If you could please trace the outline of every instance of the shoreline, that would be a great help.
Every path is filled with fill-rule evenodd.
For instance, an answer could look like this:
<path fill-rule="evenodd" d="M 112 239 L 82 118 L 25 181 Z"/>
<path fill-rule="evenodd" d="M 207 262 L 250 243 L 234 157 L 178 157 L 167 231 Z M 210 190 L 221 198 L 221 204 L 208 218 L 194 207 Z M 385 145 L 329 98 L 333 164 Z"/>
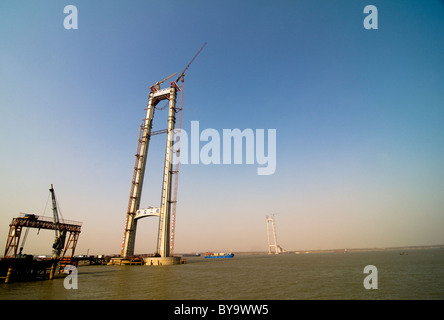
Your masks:
<path fill-rule="evenodd" d="M 403 250 L 434 249 L 444 249 L 444 245 L 430 245 L 426 246 L 408 246 L 394 247 L 372 248 L 348 248 L 326 249 L 290 250 L 279 254 L 293 254 L 316 253 L 345 253 L 356 252 L 379 251 Z M 268 254 L 268 251 L 233 251 L 234 253 L 239 254 L 251 255 L 258 254 Z"/>

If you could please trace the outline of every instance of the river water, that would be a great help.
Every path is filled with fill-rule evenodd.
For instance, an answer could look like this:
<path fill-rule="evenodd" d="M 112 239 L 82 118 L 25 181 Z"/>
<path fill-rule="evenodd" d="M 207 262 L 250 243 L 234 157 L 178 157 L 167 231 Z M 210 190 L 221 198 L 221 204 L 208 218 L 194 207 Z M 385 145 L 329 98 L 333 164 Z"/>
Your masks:
<path fill-rule="evenodd" d="M 77 276 L 77 289 L 65 289 L 65 279 L 61 278 L 50 281 L 44 281 L 0 284 L 0 300 L 31 299 L 51 299 L 64 300 L 79 299 L 110 300 L 114 299 L 149 300 L 295 300 L 354 299 L 361 300 L 422 299 L 444 300 L 444 249 L 435 249 L 405 250 L 405 254 L 400 250 L 367 251 L 343 253 L 323 253 L 268 255 L 257 255 L 237 254 L 233 259 L 206 259 L 202 257 L 187 258 L 187 264 L 167 266 L 79 266 Z M 365 289 L 363 280 L 369 275 L 377 278 L 377 289 Z M 362 273 L 368 264 L 376 267 L 377 273 Z"/>

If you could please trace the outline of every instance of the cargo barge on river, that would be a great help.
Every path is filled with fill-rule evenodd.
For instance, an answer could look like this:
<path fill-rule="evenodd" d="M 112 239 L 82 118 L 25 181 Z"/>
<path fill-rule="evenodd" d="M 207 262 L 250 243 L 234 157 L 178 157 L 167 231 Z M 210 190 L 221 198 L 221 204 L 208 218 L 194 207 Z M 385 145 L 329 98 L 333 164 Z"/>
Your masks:
<path fill-rule="evenodd" d="M 234 253 L 230 252 L 226 253 L 228 252 L 216 253 L 212 252 L 208 252 L 206 253 L 205 254 L 205 258 L 232 258 L 234 257 Z"/>

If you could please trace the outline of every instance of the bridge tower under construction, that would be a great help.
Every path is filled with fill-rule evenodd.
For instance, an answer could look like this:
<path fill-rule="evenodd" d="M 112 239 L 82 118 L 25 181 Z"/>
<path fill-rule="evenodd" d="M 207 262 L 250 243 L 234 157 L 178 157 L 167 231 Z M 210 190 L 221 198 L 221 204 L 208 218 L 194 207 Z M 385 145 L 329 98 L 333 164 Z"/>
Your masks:
<path fill-rule="evenodd" d="M 127 211 L 121 250 L 121 259 L 125 259 L 130 264 L 138 264 L 139 260 L 135 259 L 135 244 L 137 225 L 139 219 L 156 215 L 160 219 L 157 246 L 157 251 L 152 258 L 144 258 L 140 264 L 173 264 L 182 263 L 179 257 L 173 257 L 175 218 L 175 211 L 177 200 L 177 191 L 178 179 L 180 130 L 175 133 L 176 125 L 176 113 L 180 114 L 177 129 L 181 128 L 181 122 L 183 94 L 183 88 L 185 72 L 206 44 L 205 43 L 175 81 L 171 81 L 169 87 L 161 89 L 161 84 L 176 75 L 176 73 L 151 86 L 146 111 L 146 115 L 140 127 L 138 143 Z M 152 136 L 161 133 L 167 133 L 161 202 L 159 207 L 151 207 L 141 210 L 140 205 L 150 139 Z M 166 130 L 152 131 L 153 120 L 156 107 L 162 100 L 168 100 L 168 125 Z M 181 90 L 180 105 L 176 107 L 177 94 Z M 173 170 L 173 156 L 176 159 Z M 116 264 L 121 264 L 123 260 L 119 260 Z M 180 80 L 180 89 L 177 84 Z"/>
<path fill-rule="evenodd" d="M 276 228 L 274 218 L 274 214 L 270 216 L 266 216 L 267 230 L 268 250 L 268 254 L 273 254 L 271 253 L 277 254 L 282 253 L 284 250 L 278 245 L 277 240 Z"/>
<path fill-rule="evenodd" d="M 160 219 L 160 227 L 157 248 L 157 254 L 161 257 L 168 257 L 171 255 L 170 248 L 170 239 L 172 192 L 173 156 L 174 133 L 176 118 L 176 100 L 177 92 L 180 90 L 175 82 L 171 82 L 170 87 L 165 89 L 160 90 L 159 85 L 151 87 L 148 104 L 146 111 L 146 116 L 140 130 L 137 150 L 129 201 L 122 244 L 121 256 L 124 258 L 134 256 L 135 240 L 138 219 L 150 216 L 158 216 Z M 165 154 L 165 161 L 163 181 L 162 199 L 160 207 L 143 210 L 139 210 L 148 151 L 150 139 L 153 134 L 151 130 L 156 105 L 163 100 L 169 100 L 168 128 L 166 129 L 167 137 L 167 144 Z"/>

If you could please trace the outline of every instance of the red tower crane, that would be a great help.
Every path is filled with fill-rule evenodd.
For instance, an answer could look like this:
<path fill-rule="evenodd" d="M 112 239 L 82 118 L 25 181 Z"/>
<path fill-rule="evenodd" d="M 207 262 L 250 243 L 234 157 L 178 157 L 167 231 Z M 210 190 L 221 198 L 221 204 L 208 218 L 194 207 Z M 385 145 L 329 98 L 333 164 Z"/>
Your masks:
<path fill-rule="evenodd" d="M 170 251 L 171 255 L 173 254 L 174 244 L 175 228 L 176 210 L 177 200 L 178 180 L 179 168 L 180 146 L 180 133 L 182 118 L 183 103 L 184 83 L 184 79 L 185 73 L 206 45 L 207 43 L 205 42 L 189 63 L 181 73 L 178 77 L 175 82 L 181 81 L 180 88 L 180 94 L 179 115 L 177 136 L 177 140 L 176 145 L 177 145 L 176 154 L 176 159 L 174 171 L 175 174 L 174 179 L 173 192 L 172 207 L 170 237 Z"/>

